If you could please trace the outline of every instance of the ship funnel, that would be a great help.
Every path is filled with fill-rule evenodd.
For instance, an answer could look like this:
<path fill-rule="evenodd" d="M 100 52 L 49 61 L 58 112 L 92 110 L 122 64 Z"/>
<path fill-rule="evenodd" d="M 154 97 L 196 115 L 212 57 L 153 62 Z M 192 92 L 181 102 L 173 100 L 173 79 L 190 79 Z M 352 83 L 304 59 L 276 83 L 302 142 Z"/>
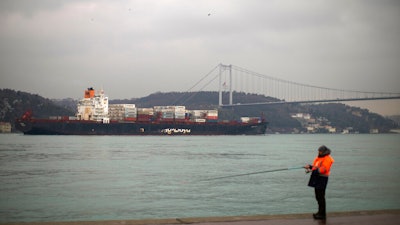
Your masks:
<path fill-rule="evenodd" d="M 84 98 L 93 98 L 95 95 L 95 90 L 91 87 L 89 88 L 85 91 Z"/>

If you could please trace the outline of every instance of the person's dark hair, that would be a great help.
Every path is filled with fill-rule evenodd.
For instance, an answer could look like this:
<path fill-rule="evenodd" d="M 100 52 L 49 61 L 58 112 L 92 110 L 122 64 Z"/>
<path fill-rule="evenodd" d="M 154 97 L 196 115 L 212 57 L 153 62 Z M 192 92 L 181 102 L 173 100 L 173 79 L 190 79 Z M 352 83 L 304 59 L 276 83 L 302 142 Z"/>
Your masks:
<path fill-rule="evenodd" d="M 319 152 L 320 150 L 322 154 L 320 155 L 322 156 L 329 155 L 331 152 L 331 150 L 327 147 L 324 145 L 320 146 L 318 149 Z"/>

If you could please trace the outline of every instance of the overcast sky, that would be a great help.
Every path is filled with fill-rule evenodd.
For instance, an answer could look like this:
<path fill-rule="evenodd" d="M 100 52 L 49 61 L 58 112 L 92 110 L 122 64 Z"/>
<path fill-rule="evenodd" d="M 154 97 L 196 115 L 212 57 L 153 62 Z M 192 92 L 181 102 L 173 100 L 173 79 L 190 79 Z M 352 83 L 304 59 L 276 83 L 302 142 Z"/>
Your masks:
<path fill-rule="evenodd" d="M 282 0 L 278 1 L 260 0 L 176 0 L 106 1 L 72 0 L 59 1 L 49 0 L 1 0 L 0 5 L 0 87 L 30 92 L 49 98 L 81 98 L 86 87 L 103 88 L 110 99 L 143 97 L 155 92 L 186 91 L 219 63 L 236 65 L 263 74 L 291 81 L 326 87 L 366 91 L 380 91 L 400 93 L 400 1 L 372 0 Z M 400 101 L 390 101 L 386 105 L 375 102 L 371 103 L 386 112 L 378 112 L 385 114 L 400 113 Z"/>

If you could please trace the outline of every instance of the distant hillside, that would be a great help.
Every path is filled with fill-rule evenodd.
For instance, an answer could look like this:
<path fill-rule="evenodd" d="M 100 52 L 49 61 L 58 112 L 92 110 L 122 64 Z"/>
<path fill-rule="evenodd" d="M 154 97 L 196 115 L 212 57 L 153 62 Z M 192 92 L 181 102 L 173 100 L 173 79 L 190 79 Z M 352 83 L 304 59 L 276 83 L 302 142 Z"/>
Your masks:
<path fill-rule="evenodd" d="M 395 129 L 398 125 L 395 121 L 385 118 L 378 114 L 369 112 L 367 109 L 363 109 L 356 107 L 351 107 L 347 105 L 343 104 L 335 103 L 331 103 L 327 104 L 309 105 L 306 107 L 308 110 L 308 112 L 316 117 L 323 117 L 330 121 L 330 124 L 335 127 L 340 129 L 344 129 L 350 127 L 354 128 L 361 133 L 368 133 L 372 129 L 377 129 L 381 132 L 387 132 L 391 129 Z"/>
<path fill-rule="evenodd" d="M 387 132 L 391 129 L 398 128 L 398 123 L 374 113 L 370 113 L 368 110 L 355 107 L 351 107 L 340 103 L 331 103 L 327 104 L 289 104 L 271 105 L 239 106 L 232 108 L 225 108 L 219 109 L 219 118 L 222 120 L 238 120 L 244 116 L 255 117 L 260 116 L 264 116 L 269 123 L 269 132 L 276 132 L 286 133 L 297 132 L 310 132 L 310 127 L 315 129 L 311 132 L 328 132 L 328 129 L 335 128 L 337 133 L 345 129 L 349 129 L 354 132 L 368 133 L 375 129 L 379 130 L 379 132 Z M 13 123 L 15 119 L 19 117 L 27 110 L 31 109 L 36 118 L 60 115 L 66 115 L 70 116 L 75 115 L 77 100 L 69 98 L 58 100 L 52 100 L 44 98 L 38 95 L 7 89 L 0 89 L 0 121 Z M 178 92 L 172 92 L 164 93 L 158 92 L 142 98 L 122 99 L 110 100 L 110 104 L 136 104 L 137 107 L 152 107 L 158 105 L 185 105 L 187 109 L 218 109 L 218 92 L 192 92 L 188 93 Z M 234 92 L 234 103 L 269 102 L 278 101 L 276 99 L 255 94 L 238 93 Z M 294 117 L 295 114 L 299 114 L 310 115 L 308 119 Z M 223 102 L 227 103 L 229 98 L 228 93 L 223 94 Z"/>
<path fill-rule="evenodd" d="M 34 117 L 46 117 L 58 115 L 74 115 L 74 112 L 64 107 L 57 105 L 52 101 L 35 94 L 25 93 L 27 92 L 16 91 L 9 89 L 0 89 L 0 121 L 14 123 L 15 119 L 21 117 L 23 113 L 28 110 L 32 110 Z"/>

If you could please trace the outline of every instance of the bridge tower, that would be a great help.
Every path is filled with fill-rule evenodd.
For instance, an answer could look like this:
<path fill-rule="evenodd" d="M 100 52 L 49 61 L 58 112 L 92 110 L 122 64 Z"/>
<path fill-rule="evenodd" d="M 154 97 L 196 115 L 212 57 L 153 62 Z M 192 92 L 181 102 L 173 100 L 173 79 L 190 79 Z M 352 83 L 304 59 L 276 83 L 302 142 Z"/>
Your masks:
<path fill-rule="evenodd" d="M 227 85 L 225 80 L 224 84 L 222 81 L 222 77 L 225 71 L 227 70 L 229 74 L 229 105 L 232 105 L 233 103 L 233 93 L 232 74 L 232 65 L 227 65 L 219 64 L 219 106 L 223 106 L 222 97 L 223 87 Z"/>

